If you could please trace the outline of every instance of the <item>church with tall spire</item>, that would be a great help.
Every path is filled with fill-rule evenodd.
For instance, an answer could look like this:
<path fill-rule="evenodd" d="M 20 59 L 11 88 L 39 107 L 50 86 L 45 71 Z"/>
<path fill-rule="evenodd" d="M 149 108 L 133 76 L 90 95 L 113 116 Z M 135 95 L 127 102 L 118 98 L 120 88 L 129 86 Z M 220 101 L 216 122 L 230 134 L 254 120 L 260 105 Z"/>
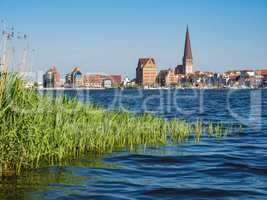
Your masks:
<path fill-rule="evenodd" d="M 185 42 L 184 53 L 183 59 L 183 63 L 182 65 L 178 65 L 175 70 L 177 74 L 188 74 L 193 73 L 193 59 L 191 46 L 189 30 L 188 26 L 187 26 Z"/>
<path fill-rule="evenodd" d="M 187 27 L 185 43 L 184 53 L 183 62 L 183 66 L 185 70 L 185 74 L 193 73 L 193 59 L 191 47 L 189 31 L 188 26 Z"/>

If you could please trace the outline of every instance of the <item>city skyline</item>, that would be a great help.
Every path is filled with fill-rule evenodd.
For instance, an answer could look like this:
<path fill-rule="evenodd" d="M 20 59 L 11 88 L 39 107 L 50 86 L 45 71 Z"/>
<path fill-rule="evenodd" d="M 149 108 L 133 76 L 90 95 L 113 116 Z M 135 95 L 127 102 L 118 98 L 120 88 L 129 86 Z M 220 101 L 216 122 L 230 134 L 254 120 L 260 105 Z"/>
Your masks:
<path fill-rule="evenodd" d="M 161 3 L 161 1 L 105 1 L 56 1 L 10 1 L 2 0 L 0 4 L 3 10 L 0 15 L 0 19 L 6 20 L 18 30 L 29 35 L 31 48 L 37 49 L 33 64 L 35 70 L 44 70 L 55 64 L 63 75 L 76 65 L 87 72 L 100 72 L 116 74 L 120 73 L 126 76 L 134 77 L 136 65 L 139 57 L 154 57 L 159 69 L 173 68 L 182 62 L 185 29 L 188 23 L 190 30 L 191 43 L 194 53 L 194 70 L 223 72 L 232 69 L 251 68 L 259 69 L 266 66 L 267 58 L 263 55 L 267 52 L 266 39 L 267 29 L 264 20 L 267 14 L 264 12 L 267 2 L 262 0 L 250 1 L 246 0 L 241 2 L 240 0 L 232 1 L 211 1 L 207 0 L 199 2 L 194 0 L 186 1 L 168 1 L 168 3 Z M 56 9 L 61 5 L 61 10 Z M 197 10 L 201 7 L 201 12 Z"/>

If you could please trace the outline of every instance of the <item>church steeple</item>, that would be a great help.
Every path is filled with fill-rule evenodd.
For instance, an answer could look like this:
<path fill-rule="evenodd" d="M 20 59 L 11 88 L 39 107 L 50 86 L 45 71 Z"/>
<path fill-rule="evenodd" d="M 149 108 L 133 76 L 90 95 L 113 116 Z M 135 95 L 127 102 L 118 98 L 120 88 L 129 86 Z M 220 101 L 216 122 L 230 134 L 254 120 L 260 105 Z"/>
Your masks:
<path fill-rule="evenodd" d="M 185 44 L 184 55 L 184 59 L 193 59 L 192 54 L 190 39 L 189 30 L 188 26 L 187 25 L 186 35 Z"/>
<path fill-rule="evenodd" d="M 193 73 L 193 58 L 192 54 L 190 38 L 188 25 L 187 27 L 186 34 L 185 45 L 183 61 L 183 65 L 185 73 L 186 74 Z"/>

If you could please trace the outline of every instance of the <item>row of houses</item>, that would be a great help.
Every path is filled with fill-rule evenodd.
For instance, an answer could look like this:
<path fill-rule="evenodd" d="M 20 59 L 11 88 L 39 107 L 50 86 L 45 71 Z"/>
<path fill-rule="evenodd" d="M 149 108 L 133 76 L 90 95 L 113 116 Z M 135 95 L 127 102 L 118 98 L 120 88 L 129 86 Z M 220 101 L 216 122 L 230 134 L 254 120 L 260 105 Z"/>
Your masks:
<path fill-rule="evenodd" d="M 43 76 L 43 87 L 46 88 L 57 88 L 61 87 L 70 88 L 103 88 L 120 87 L 122 83 L 122 76 L 120 75 L 114 75 L 94 74 L 83 74 L 80 69 L 81 68 L 77 67 L 73 68 L 71 72 L 65 75 L 65 79 L 61 79 L 60 77 L 60 73 L 59 72 L 55 66 L 52 66 Z"/>
<path fill-rule="evenodd" d="M 179 85 L 183 87 L 193 86 L 191 87 L 210 88 L 263 88 L 267 87 L 267 70 L 263 69 L 264 70 L 235 70 L 229 71 L 222 73 L 207 72 L 203 72 L 197 71 L 189 75 L 185 76 L 180 76 L 178 79 L 178 85 Z"/>
<path fill-rule="evenodd" d="M 267 70 L 249 70 L 229 71 L 221 74 L 212 72 L 207 72 L 195 71 L 194 73 L 193 66 L 193 60 L 190 37 L 188 27 L 187 27 L 183 59 L 183 63 L 173 68 L 169 68 L 158 72 L 156 63 L 154 58 L 140 58 L 136 70 L 136 77 L 135 82 L 137 86 L 142 87 L 199 87 L 226 88 L 230 87 L 243 88 L 255 88 L 266 87 L 267 75 Z"/>
<path fill-rule="evenodd" d="M 194 71 L 196 72 L 186 73 L 181 70 L 181 66 L 177 66 L 176 68 L 171 68 L 164 70 L 158 72 L 156 64 L 155 59 L 151 58 L 141 58 L 138 63 L 136 79 L 136 84 L 141 87 L 187 87 L 210 88 L 260 88 L 267 87 L 267 69 L 259 70 L 235 70 L 229 71 L 222 73 L 208 72 Z"/>
<path fill-rule="evenodd" d="M 267 87 L 267 69 L 255 70 L 251 70 L 250 68 L 250 70 L 230 71 L 223 73 L 224 81 L 225 81 L 224 84 L 228 87 L 248 88 L 263 88 Z"/>

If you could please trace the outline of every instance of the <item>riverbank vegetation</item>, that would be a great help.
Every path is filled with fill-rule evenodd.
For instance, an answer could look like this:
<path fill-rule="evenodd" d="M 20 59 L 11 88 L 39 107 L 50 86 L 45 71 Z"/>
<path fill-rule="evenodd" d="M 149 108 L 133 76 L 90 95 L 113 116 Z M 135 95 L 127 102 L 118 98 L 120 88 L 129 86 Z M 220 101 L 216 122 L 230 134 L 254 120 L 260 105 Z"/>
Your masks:
<path fill-rule="evenodd" d="M 2 74 L 0 78 L 0 165 L 1 173 L 5 176 L 19 174 L 23 170 L 37 168 L 44 165 L 51 165 L 62 162 L 69 159 L 74 159 L 89 154 L 102 154 L 125 148 L 132 150 L 138 145 L 150 146 L 166 144 L 170 142 L 175 143 L 180 143 L 192 138 L 198 143 L 203 135 L 219 137 L 227 134 L 226 128 L 222 125 L 217 125 L 211 123 L 207 126 L 201 122 L 190 124 L 184 121 L 175 119 L 169 121 L 146 114 L 138 116 L 130 113 L 119 111 L 112 111 L 108 112 L 101 108 L 91 105 L 82 103 L 76 100 L 70 100 L 65 97 L 54 98 L 39 95 L 34 89 L 25 89 L 23 81 L 15 75 L 10 75 Z"/>

